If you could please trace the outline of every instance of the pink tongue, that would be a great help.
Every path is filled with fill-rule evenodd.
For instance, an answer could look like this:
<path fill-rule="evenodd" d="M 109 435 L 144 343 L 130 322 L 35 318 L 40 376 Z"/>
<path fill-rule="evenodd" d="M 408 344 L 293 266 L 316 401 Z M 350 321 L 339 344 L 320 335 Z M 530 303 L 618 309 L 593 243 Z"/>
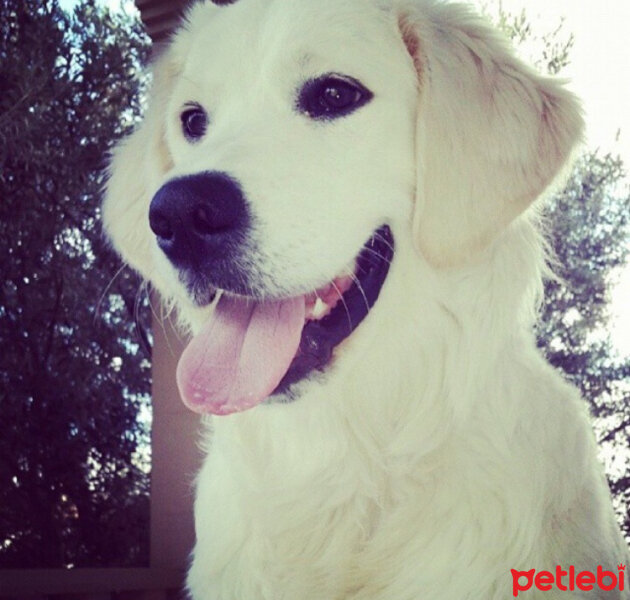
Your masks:
<path fill-rule="evenodd" d="M 260 403 L 271 394 L 287 371 L 298 349 L 305 316 L 305 301 L 303 297 L 271 302 L 257 302 L 229 297 L 224 294 L 220 299 L 210 320 L 191 341 L 181 356 L 177 369 L 177 382 L 184 403 L 195 412 L 223 415 L 248 409 Z"/>

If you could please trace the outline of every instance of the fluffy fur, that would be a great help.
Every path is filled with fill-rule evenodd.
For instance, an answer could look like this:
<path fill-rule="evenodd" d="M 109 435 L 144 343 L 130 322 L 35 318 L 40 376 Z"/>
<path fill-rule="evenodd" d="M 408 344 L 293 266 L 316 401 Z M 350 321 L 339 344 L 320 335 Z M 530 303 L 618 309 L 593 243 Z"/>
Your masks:
<path fill-rule="evenodd" d="M 115 151 L 103 217 L 117 250 L 176 304 L 183 325 L 196 332 L 211 310 L 196 308 L 179 283 L 175 270 L 158 249 L 147 218 L 149 204 L 158 187 L 175 176 L 210 170 L 225 171 L 240 182 L 256 218 L 256 255 L 251 257 L 270 296 L 298 294 L 319 287 L 348 266 L 374 228 L 388 222 L 396 240 L 396 253 L 378 302 L 358 330 L 338 348 L 328 371 L 300 384 L 295 402 L 263 405 L 244 413 L 213 419 L 207 437 L 208 453 L 197 482 L 196 519 L 197 540 L 188 584 L 197 600 L 505 600 L 513 596 L 510 569 L 554 569 L 556 565 L 593 570 L 629 561 L 614 516 L 583 400 L 539 355 L 532 332 L 545 261 L 533 202 L 552 184 L 581 136 L 582 122 L 577 101 L 559 82 L 539 76 L 518 60 L 500 36 L 465 6 L 427 0 L 240 0 L 225 6 L 197 3 L 155 68 L 154 94 L 143 125 Z M 373 101 L 349 116 L 325 124 L 295 112 L 295 91 L 303 81 L 327 71 L 352 75 L 374 93 Z M 205 105 L 211 118 L 207 136 L 197 144 L 187 143 L 178 127 L 182 104 L 192 99 Z M 562 593 L 561 598 L 621 598 L 618 592 Z M 554 598 L 556 593 L 531 589 L 523 598 Z"/>

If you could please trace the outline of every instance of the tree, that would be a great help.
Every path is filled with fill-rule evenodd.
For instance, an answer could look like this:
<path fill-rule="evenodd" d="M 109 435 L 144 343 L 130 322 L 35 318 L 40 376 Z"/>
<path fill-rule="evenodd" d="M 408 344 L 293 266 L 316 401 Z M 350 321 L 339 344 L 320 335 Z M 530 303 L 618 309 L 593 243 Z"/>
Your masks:
<path fill-rule="evenodd" d="M 590 406 L 619 520 L 626 537 L 630 541 L 630 395 L 630 356 L 620 356 L 605 333 L 609 327 L 610 288 L 615 270 L 627 265 L 630 252 L 630 188 L 622 161 L 619 157 L 594 151 L 585 151 L 577 160 L 565 187 L 546 203 L 543 218 L 548 228 L 551 267 L 558 276 L 545 281 L 545 295 L 537 332 L 539 346 L 553 365 L 560 369 L 571 382 L 578 387 Z M 485 3 L 485 11 L 508 35 L 516 45 L 525 48 L 540 70 L 556 76 L 569 63 L 574 37 L 566 34 L 562 20 L 554 29 L 541 35 L 535 34 L 526 13 L 511 15 L 504 11 L 500 0 L 495 11 Z"/>
<path fill-rule="evenodd" d="M 139 339 L 143 334 L 147 348 L 151 338 L 144 327 L 134 328 L 132 316 L 137 313 L 146 324 L 146 302 L 135 300 L 139 282 L 131 272 L 123 269 L 104 241 L 99 225 L 103 162 L 113 141 L 127 131 L 141 110 L 141 68 L 150 47 L 139 24 L 124 15 L 116 15 L 88 0 L 83 0 L 71 16 L 61 10 L 56 0 L 0 1 L 0 169 L 0 253 L 4 278 L 0 290 L 0 515 L 0 567 L 141 566 L 148 563 L 148 464 L 146 455 L 148 424 L 145 415 L 150 391 L 150 355 Z"/>
<path fill-rule="evenodd" d="M 553 260 L 558 278 L 546 280 L 544 301 L 538 332 L 539 345 L 551 363 L 563 371 L 568 379 L 580 389 L 584 398 L 588 400 L 593 417 L 619 519 L 626 536 L 630 539 L 630 387 L 630 357 L 620 356 L 613 346 L 608 335 L 611 274 L 627 263 L 629 251 L 630 217 L 630 190 L 624 180 L 623 166 L 620 158 L 587 151 L 579 158 L 563 191 L 555 196 L 547 206 L 545 216 L 550 229 L 550 240 Z"/>

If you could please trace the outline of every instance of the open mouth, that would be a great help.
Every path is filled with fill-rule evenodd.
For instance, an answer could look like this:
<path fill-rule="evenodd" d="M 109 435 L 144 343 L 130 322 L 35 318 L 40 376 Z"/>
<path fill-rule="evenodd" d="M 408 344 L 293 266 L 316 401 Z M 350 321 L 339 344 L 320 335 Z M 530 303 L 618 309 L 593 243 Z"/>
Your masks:
<path fill-rule="evenodd" d="M 198 412 L 224 415 L 249 409 L 273 395 L 287 392 L 292 384 L 298 383 L 314 371 L 323 371 L 332 361 L 334 349 L 356 329 L 375 303 L 386 278 L 394 251 L 394 241 L 389 227 L 385 225 L 374 232 L 357 257 L 353 274 L 335 278 L 330 284 L 307 295 L 274 301 L 259 302 L 253 299 L 224 293 L 219 299 L 212 317 L 185 349 L 177 368 L 177 381 L 183 400 L 188 407 Z"/>

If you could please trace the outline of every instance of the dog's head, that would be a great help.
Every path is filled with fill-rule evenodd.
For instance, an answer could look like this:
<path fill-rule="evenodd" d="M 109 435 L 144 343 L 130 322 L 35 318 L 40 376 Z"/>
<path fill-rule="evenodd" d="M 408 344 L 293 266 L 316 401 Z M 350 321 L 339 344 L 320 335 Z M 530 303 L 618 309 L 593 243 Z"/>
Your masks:
<path fill-rule="evenodd" d="M 115 151 L 104 209 L 104 221 L 116 247 L 126 259 L 192 316 L 196 307 L 217 303 L 213 318 L 199 328 L 179 367 L 179 384 L 186 401 L 196 409 L 222 413 L 243 409 L 327 366 L 336 345 L 357 327 L 375 301 L 399 248 L 414 244 L 418 259 L 440 269 L 473 260 L 546 189 L 565 162 L 582 129 L 576 100 L 555 82 L 539 76 L 515 58 L 501 37 L 463 6 L 427 0 L 240 0 L 233 2 L 197 3 L 154 69 L 153 97 L 143 124 Z"/>

